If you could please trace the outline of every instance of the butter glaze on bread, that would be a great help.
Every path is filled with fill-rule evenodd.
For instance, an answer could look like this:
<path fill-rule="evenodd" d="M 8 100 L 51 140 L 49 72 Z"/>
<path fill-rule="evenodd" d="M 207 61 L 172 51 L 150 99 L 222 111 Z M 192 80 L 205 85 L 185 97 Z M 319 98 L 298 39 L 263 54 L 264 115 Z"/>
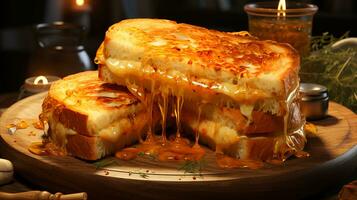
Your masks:
<path fill-rule="evenodd" d="M 111 154 L 120 149 L 137 141 L 141 135 L 145 133 L 147 118 L 143 106 L 136 97 L 129 93 L 126 88 L 111 84 L 105 83 L 99 80 L 97 71 L 88 71 L 66 77 L 62 80 L 55 82 L 51 87 L 48 95 L 45 99 L 42 106 L 42 117 L 48 121 L 50 129 L 50 140 L 58 146 L 62 148 L 70 154 L 77 157 L 88 160 L 96 160 L 106 155 Z"/>
<path fill-rule="evenodd" d="M 274 114 L 285 115 L 285 109 L 282 102 L 286 100 L 288 96 L 298 85 L 299 55 L 290 45 L 278 43 L 273 41 L 262 41 L 250 36 L 246 32 L 230 33 L 222 32 L 191 25 L 178 23 L 173 21 L 157 19 L 128 19 L 112 25 L 106 33 L 105 40 L 97 52 L 96 62 L 100 65 L 99 71 L 105 70 L 120 78 L 116 80 L 107 76 L 99 76 L 103 80 L 121 85 L 126 85 L 125 80 L 138 84 L 143 83 L 146 88 L 151 89 L 144 81 L 149 80 L 155 80 L 158 85 L 173 88 L 179 88 L 189 97 L 203 98 L 211 102 L 228 102 L 232 104 L 255 104 L 256 109 L 270 112 Z"/>
<path fill-rule="evenodd" d="M 258 159 L 263 160 L 274 159 L 283 160 L 304 148 L 306 141 L 302 128 L 304 120 L 299 111 L 298 93 L 299 79 L 298 75 L 300 58 L 296 50 L 289 45 L 270 41 L 263 41 L 253 37 L 246 32 L 227 33 L 172 21 L 159 19 L 127 19 L 111 26 L 106 33 L 105 38 L 98 50 L 95 61 L 99 66 L 99 76 L 102 81 L 125 86 L 141 100 L 160 98 L 168 98 L 176 116 L 176 124 L 179 128 L 181 123 L 187 132 L 198 133 L 200 142 L 206 144 L 212 148 L 240 159 Z M 169 116 L 173 113 L 165 113 L 161 116 Z M 179 102 L 183 102 L 182 107 L 178 106 Z M 145 95 L 150 98 L 143 98 Z"/>

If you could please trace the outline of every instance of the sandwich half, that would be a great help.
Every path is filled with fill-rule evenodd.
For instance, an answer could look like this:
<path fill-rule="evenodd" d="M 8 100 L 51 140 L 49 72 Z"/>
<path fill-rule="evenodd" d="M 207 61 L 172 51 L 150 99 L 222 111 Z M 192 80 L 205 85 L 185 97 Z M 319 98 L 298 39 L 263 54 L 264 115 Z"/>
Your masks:
<path fill-rule="evenodd" d="M 290 155 L 303 149 L 306 140 L 301 128 L 304 122 L 299 111 L 298 93 L 299 79 L 298 75 L 299 67 L 299 56 L 296 50 L 289 45 L 270 41 L 262 41 L 250 36 L 247 32 L 229 33 L 212 30 L 187 24 L 177 23 L 173 21 L 157 19 L 127 19 L 111 26 L 106 33 L 104 41 L 97 51 L 96 62 L 99 66 L 99 78 L 107 82 L 125 86 L 146 105 L 153 105 L 147 101 L 157 101 L 160 107 L 165 107 L 160 99 L 171 99 L 172 112 L 176 119 L 178 130 L 182 125 L 195 132 L 200 141 L 217 150 L 238 158 L 248 159 L 253 158 L 266 160 L 271 159 L 278 159 L 283 160 Z M 254 154 L 252 149 L 263 149 Z M 163 118 L 171 114 L 163 113 Z"/>
<path fill-rule="evenodd" d="M 124 87 L 103 82 L 99 80 L 97 71 L 89 71 L 68 76 L 61 80 L 54 83 L 51 87 L 48 94 L 43 103 L 40 118 L 42 121 L 46 121 L 49 125 L 49 140 L 68 154 L 86 160 L 96 160 L 107 155 L 111 154 L 120 149 L 136 142 L 140 139 L 141 135 L 146 133 L 148 118 L 141 102 Z"/>

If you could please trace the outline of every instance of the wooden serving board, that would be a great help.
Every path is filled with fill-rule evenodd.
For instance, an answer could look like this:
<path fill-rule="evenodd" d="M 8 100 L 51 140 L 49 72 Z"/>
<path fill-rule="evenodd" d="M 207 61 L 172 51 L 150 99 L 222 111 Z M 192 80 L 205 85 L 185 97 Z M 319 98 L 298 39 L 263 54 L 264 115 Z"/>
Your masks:
<path fill-rule="evenodd" d="M 348 178 L 357 168 L 357 116 L 353 112 L 338 104 L 330 102 L 329 117 L 323 120 L 315 122 L 318 128 L 317 137 L 309 138 L 305 150 L 312 155 L 308 158 L 293 158 L 278 166 L 274 165 L 267 165 L 263 168 L 258 170 L 242 169 L 224 170 L 216 167 L 214 153 L 210 151 L 205 158 L 205 162 L 201 174 L 190 174 L 178 169 L 182 164 L 173 162 L 165 163 L 141 159 L 130 161 L 115 160 L 115 164 L 97 169 L 94 164 L 71 157 L 38 156 L 28 152 L 28 146 L 33 142 L 41 140 L 42 131 L 31 126 L 26 129 L 19 129 L 13 134 L 9 134 L 6 125 L 13 123 L 17 120 L 25 120 L 30 123 L 36 120 L 41 110 L 42 101 L 46 94 L 42 93 L 27 98 L 11 106 L 2 116 L 0 122 L 0 133 L 2 144 L 0 144 L 0 152 L 2 156 L 12 161 L 15 166 L 15 172 L 34 185 L 53 192 L 87 192 L 90 199 L 199 199 L 203 198 L 214 199 L 262 199 L 277 198 L 296 199 L 306 197 L 322 191 Z"/>

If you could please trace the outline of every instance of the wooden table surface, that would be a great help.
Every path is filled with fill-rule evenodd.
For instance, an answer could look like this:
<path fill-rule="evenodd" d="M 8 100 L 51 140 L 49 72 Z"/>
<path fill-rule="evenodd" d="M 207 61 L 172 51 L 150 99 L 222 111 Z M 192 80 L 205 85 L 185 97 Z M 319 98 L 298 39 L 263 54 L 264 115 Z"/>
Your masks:
<path fill-rule="evenodd" d="M 15 173 L 15 175 L 14 179 L 11 183 L 4 185 L 0 186 L 0 191 L 7 192 L 22 192 L 32 190 L 46 190 L 46 186 L 45 185 L 41 186 L 36 186 L 36 187 L 28 183 L 23 179 Z M 343 185 L 348 183 L 356 179 L 357 179 L 357 170 L 356 173 L 347 180 L 344 181 L 340 183 L 336 183 L 334 187 L 322 193 L 317 195 L 310 198 L 308 199 L 318 199 L 327 200 L 338 199 L 338 193 L 343 186 Z M 0 116 L 2 112 L 3 111 L 13 103 L 17 101 L 18 93 L 9 93 L 7 94 L 1 94 L 0 97 Z M 0 152 L 1 156 L 2 152 Z M 62 191 L 58 191 L 56 192 L 60 192 Z"/>

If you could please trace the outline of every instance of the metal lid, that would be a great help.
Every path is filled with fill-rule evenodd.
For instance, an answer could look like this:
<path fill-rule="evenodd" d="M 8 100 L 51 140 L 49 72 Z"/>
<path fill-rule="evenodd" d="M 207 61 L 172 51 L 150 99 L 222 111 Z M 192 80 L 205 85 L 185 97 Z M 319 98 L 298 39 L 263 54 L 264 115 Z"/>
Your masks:
<path fill-rule="evenodd" d="M 317 84 L 311 83 L 300 83 L 300 87 L 299 89 L 302 99 L 302 101 L 307 101 L 323 99 L 328 98 L 328 94 L 327 89 L 325 86 Z"/>

